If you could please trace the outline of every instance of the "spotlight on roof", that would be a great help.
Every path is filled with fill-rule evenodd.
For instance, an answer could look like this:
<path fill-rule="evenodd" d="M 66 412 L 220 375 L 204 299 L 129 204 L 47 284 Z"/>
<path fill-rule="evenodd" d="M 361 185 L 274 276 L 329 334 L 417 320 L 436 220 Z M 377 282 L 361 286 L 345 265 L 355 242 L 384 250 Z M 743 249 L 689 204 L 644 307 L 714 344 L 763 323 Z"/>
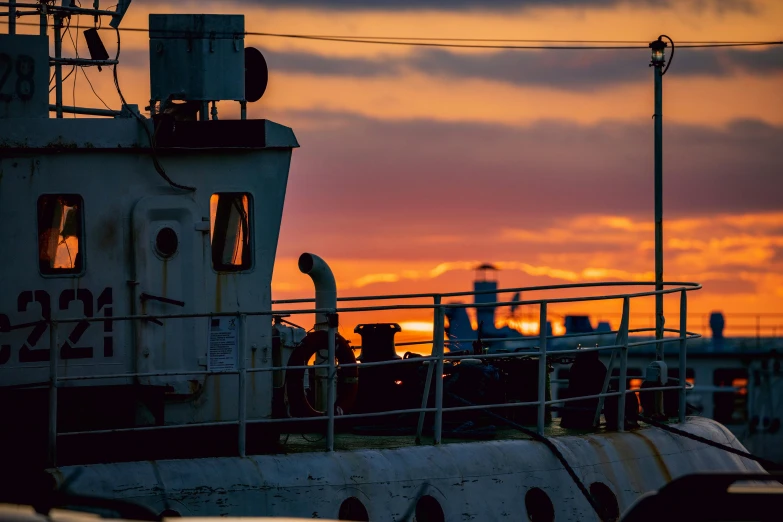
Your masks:
<path fill-rule="evenodd" d="M 268 70 L 266 62 L 261 52 L 256 49 L 251 47 L 244 48 L 245 80 L 245 99 L 249 102 L 256 102 L 262 97 L 267 87 L 268 81 Z"/>
<path fill-rule="evenodd" d="M 84 37 L 87 43 L 90 56 L 92 60 L 108 60 L 109 56 L 99 35 L 98 30 L 94 28 L 91 28 L 84 31 Z"/>
<path fill-rule="evenodd" d="M 118 28 L 124 16 L 130 5 L 132 0 L 118 0 L 117 4 L 116 9 L 117 14 L 113 16 L 111 21 L 110 26 L 114 28 Z"/>

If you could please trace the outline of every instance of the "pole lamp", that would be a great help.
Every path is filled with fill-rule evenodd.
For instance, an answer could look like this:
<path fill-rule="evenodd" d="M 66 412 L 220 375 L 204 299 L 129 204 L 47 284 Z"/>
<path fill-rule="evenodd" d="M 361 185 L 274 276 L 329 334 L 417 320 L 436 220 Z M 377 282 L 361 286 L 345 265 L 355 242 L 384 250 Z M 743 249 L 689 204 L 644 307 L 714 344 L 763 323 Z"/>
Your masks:
<path fill-rule="evenodd" d="M 655 156 L 654 191 L 655 205 L 655 288 L 657 292 L 663 291 L 663 238 L 662 207 L 662 78 L 671 64 L 671 57 L 667 65 L 665 58 L 665 50 L 668 44 L 662 40 L 667 38 L 672 45 L 672 59 L 674 52 L 674 43 L 668 36 L 662 35 L 649 44 L 651 51 L 651 61 L 649 66 L 654 68 L 655 114 L 654 112 Z M 657 293 L 656 298 L 656 340 L 663 339 L 664 322 L 662 293 Z M 663 360 L 664 347 L 662 343 L 657 343 L 656 348 L 656 360 Z"/>

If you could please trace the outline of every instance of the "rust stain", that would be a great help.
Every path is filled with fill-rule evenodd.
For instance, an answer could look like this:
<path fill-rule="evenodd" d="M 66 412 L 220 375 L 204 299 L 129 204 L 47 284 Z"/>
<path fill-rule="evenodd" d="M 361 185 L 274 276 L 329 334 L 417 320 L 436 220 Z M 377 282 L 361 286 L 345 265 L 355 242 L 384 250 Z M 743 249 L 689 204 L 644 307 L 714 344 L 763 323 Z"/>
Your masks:
<path fill-rule="evenodd" d="M 629 475 L 633 486 L 638 486 L 645 483 L 645 478 L 642 470 L 634 461 L 638 459 L 639 455 L 633 446 L 629 445 L 627 437 L 624 434 L 614 433 L 609 436 L 613 446 L 618 453 L 624 472 Z M 622 485 L 622 481 L 618 481 L 614 473 L 610 478 L 613 484 Z"/>
<path fill-rule="evenodd" d="M 609 456 L 599 442 L 592 437 L 585 437 L 589 445 L 592 446 L 599 458 L 601 464 L 605 464 L 612 462 Z"/>
<path fill-rule="evenodd" d="M 257 372 L 252 372 L 254 373 L 250 373 L 250 377 L 251 395 L 255 396 L 256 389 L 256 385 L 255 378 Z M 251 368 L 256 368 L 256 351 L 251 349 Z"/>
<path fill-rule="evenodd" d="M 167 296 L 168 264 L 168 259 L 162 259 L 161 288 L 161 294 L 164 298 Z M 167 344 L 166 325 L 170 323 L 165 320 L 162 329 L 161 356 L 162 357 L 161 364 L 166 367 L 167 356 L 166 355 Z"/>
<path fill-rule="evenodd" d="M 162 262 L 162 270 L 161 291 L 161 295 L 166 298 L 167 293 L 168 265 L 168 260 L 164 259 Z"/>
<path fill-rule="evenodd" d="M 223 287 L 222 281 L 223 275 L 218 273 L 216 277 L 215 296 L 215 305 L 214 312 L 220 312 L 222 307 L 222 285 Z"/>
<path fill-rule="evenodd" d="M 113 250 L 116 244 L 118 236 L 118 225 L 116 221 L 111 219 L 106 219 L 98 226 L 97 241 L 97 245 L 100 250 L 111 251 Z"/>
<path fill-rule="evenodd" d="M 646 444 L 655 460 L 656 464 L 664 477 L 667 483 L 672 480 L 672 476 L 662 457 L 658 451 L 656 446 L 643 434 L 638 432 L 629 432 L 638 437 Z"/>
<path fill-rule="evenodd" d="M 614 472 L 613 465 L 615 461 L 611 458 L 604 448 L 597 440 L 592 437 L 587 438 L 589 444 L 594 448 L 601 461 L 601 467 L 604 473 L 611 483 L 620 485 L 620 482 Z M 619 449 L 616 445 L 615 448 Z M 633 473 L 632 469 L 631 473 Z"/>
<path fill-rule="evenodd" d="M 215 412 L 215 416 L 214 420 L 217 421 L 223 420 L 221 418 L 221 396 L 220 392 L 221 390 L 220 379 L 220 375 L 214 375 L 213 378 L 214 386 L 214 390 Z"/>

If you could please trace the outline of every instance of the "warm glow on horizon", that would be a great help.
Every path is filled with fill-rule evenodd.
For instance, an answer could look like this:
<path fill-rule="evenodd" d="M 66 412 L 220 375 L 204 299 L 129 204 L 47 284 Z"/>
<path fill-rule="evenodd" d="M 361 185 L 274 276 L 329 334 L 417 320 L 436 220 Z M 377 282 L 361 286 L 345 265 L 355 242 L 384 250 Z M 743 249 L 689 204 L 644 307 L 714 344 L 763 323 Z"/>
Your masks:
<path fill-rule="evenodd" d="M 538 321 L 534 321 L 512 318 L 507 318 L 507 319 L 496 321 L 496 327 L 500 328 L 504 326 L 507 326 L 525 335 L 537 335 L 540 330 Z"/>
<path fill-rule="evenodd" d="M 402 331 L 405 332 L 416 332 L 427 333 L 432 334 L 433 330 L 433 323 L 424 321 L 404 321 L 399 323 Z"/>

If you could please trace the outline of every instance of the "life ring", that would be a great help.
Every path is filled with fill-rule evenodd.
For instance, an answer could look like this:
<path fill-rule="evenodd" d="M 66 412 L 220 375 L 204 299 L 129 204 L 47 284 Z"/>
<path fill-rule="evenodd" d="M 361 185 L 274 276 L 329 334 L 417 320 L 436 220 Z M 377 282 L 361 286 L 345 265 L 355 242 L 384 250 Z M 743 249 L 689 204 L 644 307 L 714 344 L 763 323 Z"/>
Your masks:
<path fill-rule="evenodd" d="M 325 412 L 314 409 L 306 396 L 304 388 L 305 369 L 287 369 L 285 380 L 285 388 L 291 416 L 296 417 L 315 417 L 324 416 Z M 343 414 L 349 412 L 356 403 L 358 392 L 358 366 L 353 366 L 346 368 L 339 368 L 337 372 L 336 395 L 335 409 L 337 414 Z M 328 344 L 328 333 L 325 329 L 309 333 L 291 355 L 288 362 L 288 366 L 305 366 L 318 351 L 327 350 Z M 347 340 L 340 335 L 336 333 L 335 346 L 335 354 L 338 364 L 356 364 L 356 358 Z"/>

